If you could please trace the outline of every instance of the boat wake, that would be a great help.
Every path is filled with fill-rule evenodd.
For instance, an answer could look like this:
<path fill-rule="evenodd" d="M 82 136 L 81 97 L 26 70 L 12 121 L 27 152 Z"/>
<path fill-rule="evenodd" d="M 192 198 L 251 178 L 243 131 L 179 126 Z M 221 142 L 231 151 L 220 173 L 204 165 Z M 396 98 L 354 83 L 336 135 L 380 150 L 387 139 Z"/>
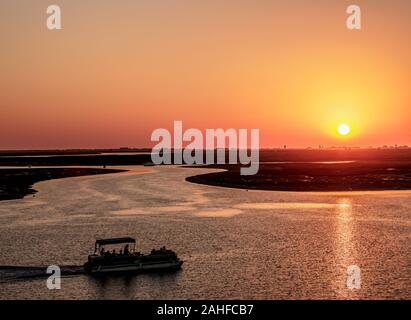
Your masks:
<path fill-rule="evenodd" d="M 0 282 L 11 281 L 23 280 L 47 278 L 52 274 L 47 274 L 47 267 L 33 266 L 0 266 Z M 60 266 L 61 274 L 62 277 L 67 277 L 79 275 L 84 274 L 84 270 L 83 266 L 69 265 L 67 266 Z"/>

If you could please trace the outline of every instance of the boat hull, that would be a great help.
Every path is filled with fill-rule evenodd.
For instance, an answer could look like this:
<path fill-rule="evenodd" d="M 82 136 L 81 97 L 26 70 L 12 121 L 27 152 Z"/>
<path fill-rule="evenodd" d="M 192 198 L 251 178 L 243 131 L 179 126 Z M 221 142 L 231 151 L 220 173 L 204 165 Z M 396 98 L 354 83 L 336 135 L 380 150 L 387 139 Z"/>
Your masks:
<path fill-rule="evenodd" d="M 85 271 L 90 274 L 98 275 L 107 274 L 137 273 L 149 272 L 154 271 L 171 271 L 180 269 L 183 263 L 182 261 L 166 261 L 168 262 L 146 263 L 135 263 L 119 265 L 120 264 L 112 265 L 101 265 L 89 266 L 85 265 Z"/>

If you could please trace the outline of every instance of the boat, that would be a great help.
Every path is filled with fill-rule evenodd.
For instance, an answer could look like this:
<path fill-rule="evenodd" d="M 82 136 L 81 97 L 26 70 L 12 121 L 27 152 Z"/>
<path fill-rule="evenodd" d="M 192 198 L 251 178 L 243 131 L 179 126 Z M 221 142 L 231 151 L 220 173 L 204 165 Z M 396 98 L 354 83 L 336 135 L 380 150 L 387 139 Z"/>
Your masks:
<path fill-rule="evenodd" d="M 83 266 L 86 273 L 99 275 L 97 274 L 140 272 L 155 271 L 162 271 L 177 270 L 181 268 L 183 261 L 179 259 L 174 251 L 167 249 L 163 247 L 158 250 L 154 249 L 148 254 L 143 254 L 136 251 L 136 239 L 129 237 L 123 237 L 121 238 L 99 239 L 95 242 L 94 253 L 88 256 L 88 260 Z M 109 246 L 118 246 L 120 245 L 123 247 L 117 253 L 115 249 L 113 251 L 105 250 Z"/>

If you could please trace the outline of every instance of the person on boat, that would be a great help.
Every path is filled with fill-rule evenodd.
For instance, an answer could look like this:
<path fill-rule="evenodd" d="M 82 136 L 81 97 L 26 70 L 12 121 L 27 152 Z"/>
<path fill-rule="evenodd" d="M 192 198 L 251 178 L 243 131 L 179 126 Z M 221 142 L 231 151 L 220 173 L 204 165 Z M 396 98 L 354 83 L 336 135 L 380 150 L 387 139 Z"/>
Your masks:
<path fill-rule="evenodd" d="M 124 250 L 120 249 L 119 254 L 121 257 L 123 255 L 123 251 Z"/>
<path fill-rule="evenodd" d="M 105 251 L 104 246 L 100 251 L 100 255 L 103 255 L 101 256 L 105 255 Z"/>
<path fill-rule="evenodd" d="M 116 256 L 116 250 L 114 248 L 112 254 L 114 256 Z"/>
<path fill-rule="evenodd" d="M 124 255 L 129 255 L 130 251 L 129 253 L 129 246 L 127 243 L 124 248 Z"/>

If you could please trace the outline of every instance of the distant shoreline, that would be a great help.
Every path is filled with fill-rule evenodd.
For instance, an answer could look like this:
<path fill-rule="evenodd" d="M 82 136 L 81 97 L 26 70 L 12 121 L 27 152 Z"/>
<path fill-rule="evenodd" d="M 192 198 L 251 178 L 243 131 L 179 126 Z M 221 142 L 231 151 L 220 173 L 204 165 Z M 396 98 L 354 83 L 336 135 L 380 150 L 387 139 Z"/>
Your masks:
<path fill-rule="evenodd" d="M 186 181 L 200 184 L 241 189 L 302 192 L 407 190 L 411 190 L 411 149 L 380 150 L 372 149 L 357 150 L 261 150 L 259 156 L 260 163 L 259 172 L 253 176 L 240 176 L 240 165 L 214 165 L 194 166 L 194 168 L 207 168 L 224 169 L 227 171 L 203 174 L 187 177 Z M 146 153 L 134 154 L 130 153 L 122 154 L 84 154 L 82 150 L 68 154 L 48 155 L 40 158 L 33 155 L 34 151 L 11 156 L 0 156 L 0 166 L 14 168 L 0 169 L 0 200 L 19 199 L 36 192 L 32 187 L 34 183 L 45 180 L 69 177 L 122 172 L 120 169 L 102 169 L 106 166 L 146 165 L 151 163 L 151 155 Z M 81 167 L 98 166 L 101 168 L 74 168 L 77 166 Z"/>
<path fill-rule="evenodd" d="M 33 195 L 38 192 L 33 188 L 33 185 L 38 182 L 47 180 L 92 175 L 116 173 L 124 172 L 128 170 L 110 169 L 88 168 L 14 168 L 12 169 L 0 169 L 0 201 L 5 200 L 10 200 L 21 199 L 28 195 Z"/>

